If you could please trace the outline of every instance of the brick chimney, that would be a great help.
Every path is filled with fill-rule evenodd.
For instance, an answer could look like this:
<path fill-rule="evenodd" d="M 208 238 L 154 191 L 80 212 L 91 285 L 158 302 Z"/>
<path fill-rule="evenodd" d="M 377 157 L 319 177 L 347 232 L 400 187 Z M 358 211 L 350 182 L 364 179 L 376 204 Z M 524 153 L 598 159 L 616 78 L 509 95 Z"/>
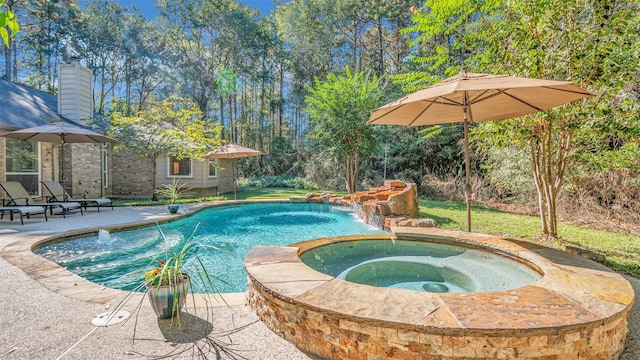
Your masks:
<path fill-rule="evenodd" d="M 87 124 L 87 120 L 93 118 L 93 96 L 91 83 L 92 79 L 92 72 L 80 64 L 78 60 L 74 59 L 71 64 L 61 64 L 58 68 L 58 113 L 67 118 L 82 124 Z"/>

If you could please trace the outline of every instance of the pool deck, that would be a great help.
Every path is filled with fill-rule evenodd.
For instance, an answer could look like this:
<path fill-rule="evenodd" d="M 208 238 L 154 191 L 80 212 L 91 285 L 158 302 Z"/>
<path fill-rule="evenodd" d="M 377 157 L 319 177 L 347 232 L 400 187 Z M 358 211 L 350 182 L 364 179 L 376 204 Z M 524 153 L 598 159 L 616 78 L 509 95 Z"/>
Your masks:
<path fill-rule="evenodd" d="M 208 358 L 214 358 L 213 351 L 220 351 L 222 359 L 313 359 L 267 329 L 245 304 L 245 293 L 227 296 L 228 307 L 218 301 L 213 301 L 210 311 L 190 308 L 183 315 L 183 331 L 169 320 L 157 320 L 147 301 L 143 301 L 137 321 L 133 317 L 127 322 L 99 328 L 90 323 L 94 317 L 116 307 L 126 293 L 101 287 L 72 274 L 58 266 L 32 253 L 30 245 L 45 239 L 63 234 L 72 235 L 87 229 L 116 228 L 142 222 L 162 221 L 173 217 L 167 214 L 166 206 L 118 207 L 113 210 L 103 208 L 99 213 L 94 209 L 87 210 L 84 215 L 52 216 L 46 223 L 41 215 L 26 220 L 22 227 L 18 218 L 11 222 L 7 216 L 0 223 L 0 287 L 0 302 L 4 308 L 0 315 L 0 359 L 136 359 L 159 358 L 198 358 L 198 348 L 209 351 Z M 134 300 L 127 303 L 124 309 L 132 312 L 138 303 Z M 182 206 L 187 211 L 197 210 L 197 206 Z M 136 341 L 132 344 L 134 325 L 136 326 Z"/>
<path fill-rule="evenodd" d="M 125 227 L 134 223 L 162 221 L 173 217 L 168 215 L 165 206 L 120 207 L 113 210 L 103 209 L 99 212 L 91 208 L 83 215 L 70 215 L 65 219 L 55 215 L 46 222 L 39 216 L 26 220 L 23 227 L 18 220 L 0 219 L 0 263 L 1 283 L 0 302 L 6 307 L 0 316 L 0 359 L 85 359 L 187 358 L 198 357 L 197 348 L 209 351 L 231 351 L 230 355 L 221 354 L 221 358 L 272 359 L 314 359 L 270 331 L 245 304 L 244 294 L 233 294 L 226 297 L 229 307 L 216 300 L 208 313 L 214 315 L 207 319 L 207 312 L 199 308 L 194 312 L 191 306 L 183 317 L 183 329 L 179 330 L 170 320 L 157 320 L 147 302 L 143 300 L 137 320 L 133 318 L 129 322 L 103 327 L 92 326 L 91 320 L 99 314 L 116 307 L 125 293 L 93 284 L 32 253 L 31 246 L 45 239 L 62 235 L 69 236 L 92 229 Z M 626 350 L 619 359 L 628 360 L 640 358 L 640 306 L 637 301 L 631 310 Z M 631 284 L 636 295 L 640 293 L 640 279 L 624 276 Z M 210 204 L 182 206 L 187 213 Z M 137 301 L 125 304 L 125 310 L 133 311 Z M 137 341 L 131 342 L 135 324 Z"/>

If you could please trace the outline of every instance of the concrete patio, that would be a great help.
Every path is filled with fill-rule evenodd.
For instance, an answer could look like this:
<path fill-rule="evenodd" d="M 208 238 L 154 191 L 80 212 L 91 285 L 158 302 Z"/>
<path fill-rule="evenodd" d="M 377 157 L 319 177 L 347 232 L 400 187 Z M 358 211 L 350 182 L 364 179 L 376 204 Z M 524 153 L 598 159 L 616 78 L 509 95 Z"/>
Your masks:
<path fill-rule="evenodd" d="M 194 314 L 192 310 L 183 315 L 184 326 L 181 331 L 169 320 L 157 320 L 147 302 L 143 302 L 137 320 L 133 318 L 127 322 L 106 327 L 97 327 L 91 324 L 92 319 L 117 305 L 117 295 L 110 301 L 104 302 L 78 299 L 83 293 L 90 298 L 92 289 L 96 285 L 69 275 L 67 271 L 54 267 L 44 273 L 58 272 L 79 287 L 79 294 L 69 297 L 53 291 L 35 279 L 37 271 L 30 271 L 31 277 L 23 269 L 40 262 L 38 255 L 26 256 L 22 260 L 11 256 L 10 248 L 26 243 L 34 243 L 40 240 L 65 233 L 71 234 L 83 229 L 94 229 L 125 226 L 141 222 L 152 222 L 168 218 L 166 206 L 148 207 L 124 207 L 99 212 L 89 209 L 84 216 L 74 215 L 65 218 L 53 216 L 46 222 L 40 216 L 25 220 L 25 225 L 21 226 L 19 220 L 11 222 L 6 218 L 0 221 L 0 247 L 2 254 L 0 261 L 1 284 L 0 301 L 6 307 L 0 316 L 0 359 L 113 359 L 166 358 L 279 359 L 313 359 L 270 331 L 244 303 L 244 295 L 235 295 L 228 298 L 232 306 L 217 306 L 209 312 L 214 317 L 206 318 L 205 312 L 199 310 Z M 640 359 L 640 307 L 636 301 L 630 315 L 627 348 L 620 358 L 626 360 Z M 640 279 L 626 277 L 631 283 L 635 293 L 640 295 Z M 186 211 L 197 210 L 199 205 L 185 207 Z M 137 341 L 131 343 L 135 325 Z M 135 301 L 125 308 L 133 312 Z M 19 261 L 25 261 L 18 268 L 14 263 Z M 82 286 L 88 286 L 88 291 L 80 290 Z M 203 357 L 201 351 L 208 352 Z"/>

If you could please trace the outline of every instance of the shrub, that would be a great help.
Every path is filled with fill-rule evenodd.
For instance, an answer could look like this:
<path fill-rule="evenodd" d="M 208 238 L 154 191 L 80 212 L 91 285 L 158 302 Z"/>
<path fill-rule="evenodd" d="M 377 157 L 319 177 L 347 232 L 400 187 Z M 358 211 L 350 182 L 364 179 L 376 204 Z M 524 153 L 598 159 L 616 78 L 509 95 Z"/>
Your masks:
<path fill-rule="evenodd" d="M 269 176 L 257 178 L 250 178 L 238 179 L 237 183 L 239 186 L 252 187 L 261 187 L 265 188 L 269 187 L 286 188 L 313 190 L 317 190 L 319 187 L 314 183 L 300 177 L 292 177 L 282 175 L 284 176 Z"/>

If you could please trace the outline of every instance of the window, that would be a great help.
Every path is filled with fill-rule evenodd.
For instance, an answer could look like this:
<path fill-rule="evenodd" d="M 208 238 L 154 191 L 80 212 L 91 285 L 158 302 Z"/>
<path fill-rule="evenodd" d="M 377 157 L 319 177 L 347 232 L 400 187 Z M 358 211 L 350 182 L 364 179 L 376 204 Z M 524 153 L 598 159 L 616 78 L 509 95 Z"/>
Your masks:
<path fill-rule="evenodd" d="M 209 164 L 209 171 L 208 175 L 210 178 L 214 178 L 218 176 L 217 172 L 218 168 L 217 167 L 217 161 L 213 159 L 209 159 L 208 166 Z"/>
<path fill-rule="evenodd" d="M 40 161 L 39 142 L 21 141 L 7 138 L 5 143 L 6 145 L 6 180 L 20 182 L 31 195 L 38 195 L 40 178 L 39 165 Z"/>
<path fill-rule="evenodd" d="M 179 159 L 174 156 L 170 156 L 168 159 L 168 177 L 192 177 L 192 158 L 186 157 Z"/>

